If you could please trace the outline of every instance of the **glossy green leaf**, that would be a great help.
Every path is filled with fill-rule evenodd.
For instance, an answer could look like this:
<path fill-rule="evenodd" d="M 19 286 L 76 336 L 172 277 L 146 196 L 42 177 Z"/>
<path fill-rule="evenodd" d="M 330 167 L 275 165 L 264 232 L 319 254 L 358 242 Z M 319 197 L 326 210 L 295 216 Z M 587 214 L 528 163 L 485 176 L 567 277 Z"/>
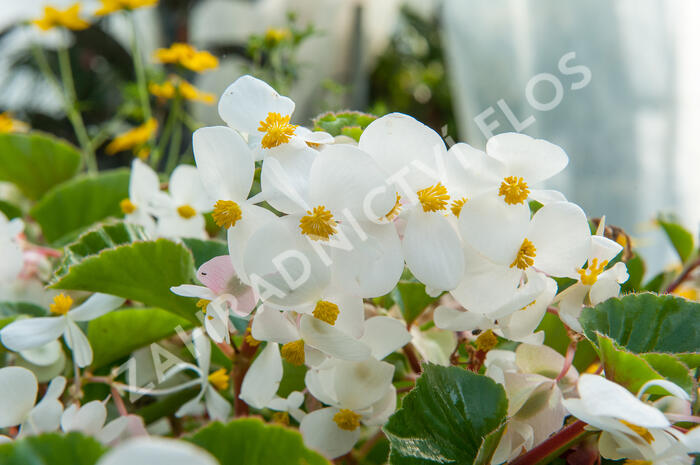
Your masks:
<path fill-rule="evenodd" d="M 390 464 L 397 465 L 442 464 L 448 463 L 463 464 L 488 464 L 504 430 L 507 410 L 507 401 L 504 389 L 491 379 L 457 367 L 445 367 L 425 363 L 424 370 L 415 387 L 404 399 L 401 407 L 389 420 L 383 429 L 391 443 Z"/>
<path fill-rule="evenodd" d="M 34 132 L 26 134 L 0 134 L 0 181 L 7 181 L 16 185 L 23 194 L 33 200 L 38 200 L 42 195 L 53 187 L 71 178 L 78 172 L 81 156 L 75 147 L 66 142 L 46 134 Z"/>
<path fill-rule="evenodd" d="M 612 298 L 594 307 L 584 309 L 581 315 L 580 321 L 588 338 L 595 342 L 597 333 L 609 336 L 621 346 L 634 353 L 658 352 L 691 354 L 700 352 L 700 303 L 690 301 L 686 299 L 669 295 L 658 295 L 650 293 L 628 295 L 621 298 Z"/>
<path fill-rule="evenodd" d="M 87 175 L 81 176 L 60 185 L 48 192 L 31 210 L 30 214 L 40 225 L 47 241 L 51 243 L 67 243 L 83 230 L 97 222 L 110 217 L 121 217 L 120 201 L 128 197 L 128 189 L 130 174 L 128 168 L 103 172 L 98 175 Z"/>
<path fill-rule="evenodd" d="M 306 448 L 303 443 L 302 437 L 297 431 L 282 426 L 266 424 L 259 419 L 249 418 L 236 420 L 226 424 L 216 422 L 209 425 L 199 431 L 188 440 L 210 452 L 223 465 L 300 465 L 330 465 L 328 461 L 317 453 Z"/>
<path fill-rule="evenodd" d="M 28 302 L 8 302 L 0 301 L 0 318 L 6 318 L 15 317 L 20 315 L 37 316 L 46 316 L 48 312 L 46 309 L 36 304 Z"/>
<path fill-rule="evenodd" d="M 20 208 L 6 201 L 0 200 L 0 212 L 8 219 L 13 219 L 22 216 L 22 212 Z"/>
<path fill-rule="evenodd" d="M 94 465 L 107 450 L 96 439 L 74 432 L 64 435 L 54 433 L 44 434 L 37 436 L 29 437 L 0 445 L 0 464 L 5 465 Z"/>
<path fill-rule="evenodd" d="M 419 282 L 405 281 L 400 281 L 394 291 L 390 294 L 397 305 L 398 305 L 407 324 L 411 324 L 425 310 L 427 306 L 434 302 L 438 298 L 429 296 L 425 290 L 425 285 Z"/>
<path fill-rule="evenodd" d="M 109 313 L 89 322 L 87 335 L 94 353 L 92 366 L 97 368 L 108 364 L 128 355 L 136 350 L 174 334 L 177 327 L 185 330 L 191 327 L 192 323 L 169 312 L 156 308 L 129 308 Z"/>
<path fill-rule="evenodd" d="M 693 234 L 686 230 L 684 227 L 677 223 L 660 217 L 656 220 L 667 236 L 682 262 L 684 262 L 689 258 L 693 251 L 694 245 L 694 241 Z"/>
<path fill-rule="evenodd" d="M 376 119 L 376 116 L 364 113 L 353 111 L 345 111 L 336 113 L 330 112 L 320 115 L 314 120 L 314 130 L 327 132 L 333 136 L 344 135 L 352 138 L 358 141 L 363 131 L 370 123 Z"/>
<path fill-rule="evenodd" d="M 187 247 L 191 250 L 197 268 L 207 261 L 217 256 L 228 255 L 229 252 L 227 243 L 215 240 L 205 240 L 193 238 L 184 238 L 183 241 Z"/>
<path fill-rule="evenodd" d="M 154 241 L 140 242 L 118 246 L 88 257 L 70 267 L 65 274 L 58 278 L 51 287 L 58 289 L 81 290 L 106 293 L 141 302 L 149 306 L 160 308 L 174 313 L 196 324 L 195 307 L 192 299 L 178 296 L 170 291 L 170 287 L 191 282 L 193 278 L 194 264 L 191 252 L 183 245 L 164 239 Z"/>

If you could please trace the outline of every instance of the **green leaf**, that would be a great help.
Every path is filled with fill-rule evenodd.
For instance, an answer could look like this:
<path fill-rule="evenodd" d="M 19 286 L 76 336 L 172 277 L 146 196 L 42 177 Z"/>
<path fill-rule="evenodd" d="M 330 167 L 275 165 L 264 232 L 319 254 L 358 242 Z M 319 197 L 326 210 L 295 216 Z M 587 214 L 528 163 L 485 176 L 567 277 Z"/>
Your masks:
<path fill-rule="evenodd" d="M 596 332 L 611 337 L 621 346 L 634 353 L 661 352 L 678 354 L 683 353 L 693 354 L 700 351 L 700 303 L 669 295 L 658 295 L 650 293 L 628 295 L 621 298 L 612 298 L 594 307 L 586 308 L 582 312 L 580 321 L 588 338 L 596 342 Z"/>
<path fill-rule="evenodd" d="M 7 181 L 16 185 L 23 194 L 32 200 L 37 200 L 46 192 L 53 187 L 73 177 L 79 169 L 81 157 L 77 149 L 66 142 L 49 135 L 34 132 L 26 134 L 0 134 L 0 181 Z"/>
<path fill-rule="evenodd" d="M 457 367 L 445 367 L 424 363 L 424 370 L 415 387 L 403 400 L 402 408 L 391 417 L 383 429 L 391 443 L 390 464 L 396 465 L 441 464 L 449 463 L 462 464 L 488 464 L 504 430 L 507 410 L 507 399 L 503 388 L 491 379 Z"/>
<path fill-rule="evenodd" d="M 431 297 L 425 291 L 425 285 L 418 282 L 400 281 L 395 290 L 391 294 L 394 300 L 401 310 L 403 316 L 407 324 L 411 324 L 426 308 L 429 305 L 437 299 L 437 297 Z"/>
<path fill-rule="evenodd" d="M 41 226 L 44 236 L 49 243 L 67 243 L 81 231 L 97 222 L 110 217 L 121 217 L 120 201 L 128 197 L 128 190 L 130 174 L 128 168 L 99 173 L 99 175 L 83 175 L 58 186 L 46 194 L 31 210 L 30 214 Z"/>
<path fill-rule="evenodd" d="M 633 257 L 625 263 L 629 277 L 627 281 L 621 286 L 622 293 L 630 293 L 642 290 L 642 280 L 645 273 L 645 263 L 639 254 L 635 253 Z"/>
<path fill-rule="evenodd" d="M 36 316 L 46 316 L 48 313 L 46 309 L 36 304 L 28 302 L 8 302 L 0 301 L 0 318 L 9 318 L 21 315 Z"/>
<path fill-rule="evenodd" d="M 280 465 L 329 465 L 330 463 L 319 454 L 306 448 L 303 443 L 302 437 L 297 431 L 282 426 L 265 424 L 260 419 L 248 418 L 233 421 L 224 425 L 219 422 L 212 423 L 199 431 L 193 436 L 186 439 L 210 452 L 223 465 L 267 465 L 271 464 Z"/>
<path fill-rule="evenodd" d="M 107 449 L 94 439 L 75 432 L 63 435 L 52 433 L 29 437 L 0 445 L 0 464 L 5 465 L 94 465 Z"/>
<path fill-rule="evenodd" d="M 58 289 L 81 290 L 106 293 L 141 302 L 148 306 L 160 308 L 174 313 L 198 325 L 193 299 L 178 296 L 170 291 L 170 287 L 192 282 L 194 266 L 192 254 L 185 246 L 165 239 L 159 239 L 155 241 L 139 242 L 118 246 L 88 257 L 70 267 L 65 274 L 59 277 L 50 287 Z"/>
<path fill-rule="evenodd" d="M 199 268 L 202 264 L 215 257 L 229 254 L 228 245 L 224 241 L 209 240 L 205 240 L 193 238 L 184 238 L 183 241 L 185 244 L 191 251 L 194 257 L 195 267 Z"/>
<path fill-rule="evenodd" d="M 670 220 L 660 217 L 656 220 L 669 239 L 675 250 L 679 255 L 681 262 L 685 262 L 691 255 L 694 247 L 694 239 L 692 234 L 679 224 Z"/>
<path fill-rule="evenodd" d="M 694 383 L 688 368 L 670 354 L 635 354 L 622 348 L 609 337 L 598 334 L 598 344 L 601 361 L 605 369 L 606 377 L 624 386 L 635 394 L 648 380 L 667 378 L 680 386 L 690 393 L 693 391 Z M 656 392 L 653 387 L 649 392 L 654 393 L 663 393 L 663 390 Z"/>
<path fill-rule="evenodd" d="M 376 119 L 376 116 L 364 113 L 353 111 L 345 111 L 336 113 L 330 112 L 320 115 L 313 121 L 314 125 L 314 130 L 319 131 L 325 131 L 333 136 L 344 135 L 359 141 L 360 136 L 367 126 Z"/>
<path fill-rule="evenodd" d="M 20 208 L 6 201 L 0 200 L 0 212 L 5 215 L 6 218 L 11 220 L 12 219 L 17 218 L 22 216 L 22 212 Z"/>
<path fill-rule="evenodd" d="M 94 353 L 92 366 L 96 368 L 106 365 L 128 355 L 138 349 L 172 335 L 178 327 L 186 330 L 192 326 L 191 322 L 161 309 L 155 308 L 130 308 L 109 313 L 89 322 L 87 334 Z"/>

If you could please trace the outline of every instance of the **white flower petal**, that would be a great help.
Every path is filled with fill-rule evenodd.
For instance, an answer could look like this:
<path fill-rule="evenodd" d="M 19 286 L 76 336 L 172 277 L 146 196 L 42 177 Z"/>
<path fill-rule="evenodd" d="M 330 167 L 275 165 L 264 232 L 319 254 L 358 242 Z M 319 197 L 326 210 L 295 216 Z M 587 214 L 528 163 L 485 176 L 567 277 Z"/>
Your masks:
<path fill-rule="evenodd" d="M 153 203 L 157 195 L 160 191 L 160 183 L 157 173 L 149 166 L 136 157 L 132 163 L 132 168 L 129 187 L 129 198 L 138 210 L 144 210 L 148 213 L 152 212 Z"/>
<path fill-rule="evenodd" d="M 201 213 L 189 218 L 184 218 L 174 211 L 160 217 L 157 226 L 156 234 L 158 237 L 175 238 L 194 238 L 205 239 L 207 236 L 205 229 L 205 219 Z"/>
<path fill-rule="evenodd" d="M 32 372 L 22 367 L 5 367 L 0 369 L 0 428 L 4 428 L 18 425 L 24 421 L 34 406 L 38 390 L 38 383 L 36 378 Z"/>
<path fill-rule="evenodd" d="M 257 357 L 246 374 L 242 384 L 240 398 L 253 407 L 261 409 L 267 406 L 274 397 L 279 387 L 283 374 L 283 367 L 278 344 L 274 343 L 268 343 L 261 353 Z"/>
<path fill-rule="evenodd" d="M 188 297 L 194 297 L 202 299 L 210 300 L 214 300 L 217 296 L 210 290 L 206 287 L 197 285 L 184 284 L 179 286 L 174 286 L 170 288 L 171 292 L 181 296 Z"/>
<path fill-rule="evenodd" d="M 296 213 L 310 209 L 309 200 L 310 174 L 312 165 L 317 156 L 317 152 L 309 147 L 299 149 L 286 144 L 270 150 L 263 161 L 260 180 L 263 195 L 265 200 L 276 209 L 285 213 Z"/>
<path fill-rule="evenodd" d="M 360 410 L 368 407 L 381 399 L 390 387 L 394 371 L 394 366 L 386 362 L 378 361 L 372 357 L 360 362 L 355 362 L 340 360 L 336 365 L 334 373 L 334 385 L 339 407 Z"/>
<path fill-rule="evenodd" d="M 204 397 L 207 412 L 210 418 L 214 421 L 219 421 L 223 422 L 227 420 L 230 415 L 232 409 L 231 404 L 210 385 L 206 389 Z"/>
<path fill-rule="evenodd" d="M 240 278 L 244 283 L 248 283 L 248 278 L 244 268 L 244 254 L 249 238 L 262 226 L 268 222 L 278 217 L 269 210 L 255 205 L 241 204 L 242 218 L 238 221 L 234 227 L 228 229 L 227 236 L 230 257 L 234 268 Z"/>
<path fill-rule="evenodd" d="M 531 189 L 530 193 L 528 198 L 536 201 L 544 205 L 555 202 L 567 201 L 566 197 L 560 192 L 555 190 Z"/>
<path fill-rule="evenodd" d="M 578 205 L 568 202 L 556 202 L 544 206 L 536 212 L 531 221 L 527 236 L 536 248 L 536 254 L 533 267 L 550 275 L 561 277 L 578 277 L 576 270 L 584 264 L 588 256 L 591 246 L 590 240 L 591 234 L 585 214 Z"/>
<path fill-rule="evenodd" d="M 95 293 L 82 304 L 68 312 L 70 319 L 74 321 L 90 321 L 114 310 L 118 308 L 124 303 L 125 299 L 120 297 L 105 294 Z"/>
<path fill-rule="evenodd" d="M 211 342 L 207 336 L 204 333 L 201 328 L 197 328 L 192 331 L 191 336 L 195 351 L 195 356 L 197 363 L 197 365 L 201 371 L 203 377 L 206 377 L 209 373 L 211 353 Z"/>
<path fill-rule="evenodd" d="M 176 206 L 189 205 L 199 212 L 204 212 L 212 210 L 213 200 L 210 198 L 205 189 L 200 175 L 197 168 L 191 165 L 180 165 L 175 168 L 169 180 L 169 192 L 176 204 Z"/>
<path fill-rule="evenodd" d="M 599 279 L 591 286 L 589 293 L 591 304 L 596 305 L 612 297 L 618 296 L 620 291 L 620 286 L 617 281 L 610 279 Z"/>
<path fill-rule="evenodd" d="M 512 313 L 511 315 L 499 320 L 499 325 L 505 337 L 511 340 L 521 341 L 533 334 L 542 320 L 557 291 L 557 285 L 555 281 L 550 278 L 545 278 L 545 290 L 539 295 L 535 301 L 523 308 Z"/>
<path fill-rule="evenodd" d="M 269 341 L 283 344 L 300 339 L 296 326 L 287 317 L 287 313 L 276 309 L 267 307 L 263 305 L 256 313 L 254 317 L 251 329 L 251 333 L 254 338 L 261 341 Z"/>
<path fill-rule="evenodd" d="M 113 449 L 100 458 L 96 465 L 122 465 L 126 464 L 133 465 L 219 465 L 219 462 L 206 451 L 188 442 L 172 439 L 149 436 L 136 438 L 128 440 Z"/>
<path fill-rule="evenodd" d="M 647 382 L 641 387 L 636 397 L 641 397 L 648 389 L 654 386 L 660 387 L 667 391 L 670 394 L 683 400 L 690 401 L 690 398 L 686 391 L 681 388 L 681 387 L 670 381 L 662 379 L 655 379 Z"/>
<path fill-rule="evenodd" d="M 202 185 L 211 198 L 215 200 L 231 200 L 240 202 L 246 199 L 251 189 L 255 170 L 254 157 L 247 144 L 237 132 L 227 127 L 221 126 L 206 127 L 196 130 L 193 135 L 193 152 Z"/>
<path fill-rule="evenodd" d="M 239 78 L 226 89 L 222 95 L 218 105 L 218 110 L 221 117 L 229 126 L 239 131 L 249 134 L 256 133 L 261 121 L 265 120 L 270 112 L 278 113 L 282 116 L 290 115 L 294 112 L 295 104 L 291 99 L 280 95 L 270 86 L 266 83 L 249 75 L 245 75 Z"/>
<path fill-rule="evenodd" d="M 493 325 L 493 321 L 481 314 L 465 310 L 461 310 L 440 305 L 436 308 L 433 316 L 435 324 L 438 328 L 453 331 L 470 331 L 476 329 L 490 329 Z"/>
<path fill-rule="evenodd" d="M 54 364 L 61 359 L 62 353 L 62 346 L 58 340 L 54 340 L 45 345 L 31 349 L 27 349 L 20 352 L 21 357 L 32 364 L 45 367 Z"/>
<path fill-rule="evenodd" d="M 358 361 L 366 359 L 371 355 L 371 350 L 369 346 L 323 321 L 317 319 L 309 315 L 302 315 L 301 319 L 299 332 L 305 343 L 331 356 L 344 360 L 353 360 Z"/>
<path fill-rule="evenodd" d="M 460 238 L 448 219 L 441 215 L 434 213 L 426 213 L 416 207 L 411 213 L 406 226 L 403 239 L 403 250 L 406 264 L 416 278 L 427 286 L 441 290 L 450 290 L 455 288 L 459 283 L 464 273 L 465 267 Z"/>
<path fill-rule="evenodd" d="M 66 317 L 40 317 L 36 318 L 21 319 L 13 322 L 6 326 L 0 331 L 0 335 L 3 345 L 9 349 L 15 351 L 19 351 L 43 346 L 60 337 L 66 329 Z"/>
<path fill-rule="evenodd" d="M 104 425 L 107 415 L 107 411 L 104 405 L 101 401 L 93 400 L 81 406 L 76 410 L 71 411 L 75 406 L 73 403 L 63 414 L 61 418 L 61 427 L 64 432 L 74 431 L 78 431 L 88 435 L 95 435 L 99 433 Z"/>
<path fill-rule="evenodd" d="M 80 328 L 71 319 L 67 319 L 67 326 L 64 334 L 64 338 L 67 345 L 71 350 L 73 359 L 77 366 L 82 368 L 87 366 L 93 361 L 93 351 L 87 338 Z"/>
<path fill-rule="evenodd" d="M 340 429 L 334 421 L 333 418 L 338 411 L 336 408 L 324 408 L 311 412 L 305 416 L 300 425 L 300 431 L 304 439 L 306 446 L 319 452 L 328 458 L 331 459 L 341 456 L 349 452 L 360 437 L 361 430 L 358 428 L 352 431 Z"/>
<path fill-rule="evenodd" d="M 524 134 L 516 133 L 502 133 L 487 140 L 486 151 L 488 155 L 504 163 L 507 167 L 508 175 L 523 177 L 527 183 L 532 184 L 550 178 L 564 169 L 568 163 L 568 157 L 562 148 L 544 140 L 536 139 Z"/>
<path fill-rule="evenodd" d="M 505 166 L 497 160 L 486 155 L 486 153 L 465 143 L 457 143 L 448 150 L 447 159 L 447 166 L 448 192 L 453 200 L 465 197 L 470 199 L 499 186 L 505 176 Z"/>
<path fill-rule="evenodd" d="M 412 338 L 410 333 L 406 329 L 405 323 L 394 318 L 383 316 L 376 316 L 368 319 L 365 323 L 365 330 L 364 334 L 360 340 L 366 344 L 371 348 L 373 357 L 380 360 L 410 342 Z"/>

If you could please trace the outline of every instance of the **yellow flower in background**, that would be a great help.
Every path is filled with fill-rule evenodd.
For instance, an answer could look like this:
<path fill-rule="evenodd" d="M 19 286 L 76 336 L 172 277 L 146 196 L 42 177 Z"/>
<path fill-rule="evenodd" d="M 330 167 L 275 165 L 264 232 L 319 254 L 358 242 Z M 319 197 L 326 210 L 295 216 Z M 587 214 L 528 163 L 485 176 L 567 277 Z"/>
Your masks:
<path fill-rule="evenodd" d="M 99 16 L 110 14 L 117 11 L 124 10 L 131 10 L 143 7 L 155 6 L 159 0 L 102 0 L 102 7 L 94 13 Z"/>
<path fill-rule="evenodd" d="M 198 72 L 203 72 L 218 67 L 218 59 L 207 51 L 199 51 L 189 44 L 183 43 L 175 43 L 166 49 L 161 48 L 157 50 L 154 55 L 155 60 L 161 63 L 168 64 L 177 64 L 193 71 Z"/>
<path fill-rule="evenodd" d="M 81 6 L 80 3 L 76 3 L 65 10 L 59 10 L 50 6 L 44 7 L 44 16 L 31 22 L 43 31 L 47 31 L 55 27 L 64 27 L 73 30 L 83 30 L 89 27 L 90 23 L 79 16 Z"/>
<path fill-rule="evenodd" d="M 13 119 L 11 114 L 8 112 L 0 113 L 0 133 L 8 133 L 25 132 L 30 128 L 27 124 L 21 121 Z"/>
<path fill-rule="evenodd" d="M 264 39 L 266 43 L 273 46 L 278 44 L 289 37 L 290 37 L 291 33 L 288 28 L 268 28 L 265 33 Z"/>
<path fill-rule="evenodd" d="M 121 134 L 112 140 L 107 146 L 105 150 L 108 155 L 113 155 L 121 151 L 132 150 L 141 158 L 147 158 L 149 151 L 143 146 L 150 139 L 157 129 L 158 125 L 156 120 L 152 118 L 141 125 Z"/>
<path fill-rule="evenodd" d="M 178 94 L 184 99 L 192 101 L 197 101 L 208 104 L 214 103 L 215 95 L 201 91 L 187 81 L 181 80 L 176 85 L 171 81 L 167 81 L 162 84 L 152 83 L 149 86 L 150 93 L 159 98 L 166 99 L 172 99 Z"/>

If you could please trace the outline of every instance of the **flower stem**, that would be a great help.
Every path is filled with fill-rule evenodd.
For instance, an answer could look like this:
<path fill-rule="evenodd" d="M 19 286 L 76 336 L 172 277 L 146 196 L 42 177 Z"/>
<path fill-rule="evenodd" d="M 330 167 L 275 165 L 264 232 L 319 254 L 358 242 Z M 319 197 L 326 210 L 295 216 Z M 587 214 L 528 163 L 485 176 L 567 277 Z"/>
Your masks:
<path fill-rule="evenodd" d="M 544 465 L 548 463 L 559 456 L 573 445 L 583 439 L 589 432 L 585 430 L 586 423 L 576 420 L 538 445 L 511 461 L 508 465 Z"/>
<path fill-rule="evenodd" d="M 240 347 L 233 359 L 233 367 L 231 375 L 234 388 L 234 394 L 235 398 L 234 407 L 234 413 L 236 417 L 247 416 L 249 412 L 248 405 L 240 398 L 241 388 L 246 374 L 252 362 L 259 345 L 254 346 L 249 344 L 245 337 Z"/>
<path fill-rule="evenodd" d="M 409 364 L 414 372 L 418 374 L 422 373 L 422 369 L 419 358 L 416 351 L 414 346 L 410 342 L 404 346 L 403 350 L 405 355 L 408 360 Z"/>
<path fill-rule="evenodd" d="M 177 118 L 178 119 L 180 103 L 180 97 L 176 96 L 173 101 L 171 108 L 162 133 L 161 132 L 160 140 L 151 158 L 151 167 L 157 170 L 160 161 L 169 141 L 171 140 L 171 136 L 175 124 L 178 124 Z"/>
<path fill-rule="evenodd" d="M 700 257 L 699 257 L 688 265 L 678 277 L 665 289 L 664 293 L 668 294 L 672 293 L 684 282 L 689 278 L 691 274 L 696 268 L 700 267 Z"/>
<path fill-rule="evenodd" d="M 144 121 L 148 121 L 152 118 L 152 114 L 149 99 L 147 83 L 143 58 L 140 48 L 138 38 L 138 31 L 133 12 L 129 12 L 128 15 L 132 33 L 131 41 L 132 55 L 137 82 L 138 90 L 141 103 Z"/>
<path fill-rule="evenodd" d="M 172 135 L 170 142 L 166 166 L 166 173 L 170 174 L 176 167 L 179 161 L 180 157 L 181 140 L 182 130 L 181 116 L 182 110 L 182 101 L 180 97 L 175 97 L 171 111 L 174 115 L 174 123 Z"/>

